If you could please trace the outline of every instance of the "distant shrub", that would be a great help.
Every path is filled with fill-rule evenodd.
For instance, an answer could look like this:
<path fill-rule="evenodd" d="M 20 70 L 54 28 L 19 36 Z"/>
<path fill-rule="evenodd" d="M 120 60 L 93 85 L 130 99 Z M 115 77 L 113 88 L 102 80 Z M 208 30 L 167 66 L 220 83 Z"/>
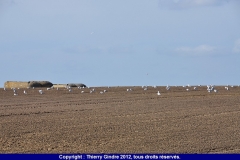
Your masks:
<path fill-rule="evenodd" d="M 86 85 L 82 83 L 70 83 L 68 84 L 67 85 L 67 86 L 74 87 L 86 87 Z"/>
<path fill-rule="evenodd" d="M 51 82 L 47 81 L 29 81 L 28 83 L 29 87 L 52 87 L 53 85 Z"/>

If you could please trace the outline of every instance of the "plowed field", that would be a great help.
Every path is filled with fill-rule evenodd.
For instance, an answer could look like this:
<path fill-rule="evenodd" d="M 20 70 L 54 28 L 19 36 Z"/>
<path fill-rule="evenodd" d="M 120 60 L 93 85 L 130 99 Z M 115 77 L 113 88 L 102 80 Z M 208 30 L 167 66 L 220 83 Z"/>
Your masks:
<path fill-rule="evenodd" d="M 12 89 L 4 90 L 0 87 L 0 152 L 3 153 L 240 153 L 240 87 L 229 87 L 229 91 L 222 86 L 216 86 L 217 92 L 208 93 L 206 86 L 198 87 L 196 91 L 191 87 L 171 87 L 168 91 L 163 87 L 158 86 L 157 88 L 149 87 L 146 91 L 141 87 L 97 87 L 81 89 L 73 88 L 71 93 L 65 88 L 47 90 L 46 88 L 42 89 L 44 93 L 40 95 L 37 88 L 33 89 L 16 89 L 18 95 L 14 97 Z M 91 88 L 95 88 L 95 92 L 89 93 Z M 108 90 L 102 94 L 99 93 L 104 90 Z M 157 95 L 157 91 L 161 92 L 160 96 Z M 23 94 L 23 90 L 26 90 L 27 94 Z M 133 90 L 126 92 L 129 88 Z M 189 88 L 189 92 L 185 90 Z"/>

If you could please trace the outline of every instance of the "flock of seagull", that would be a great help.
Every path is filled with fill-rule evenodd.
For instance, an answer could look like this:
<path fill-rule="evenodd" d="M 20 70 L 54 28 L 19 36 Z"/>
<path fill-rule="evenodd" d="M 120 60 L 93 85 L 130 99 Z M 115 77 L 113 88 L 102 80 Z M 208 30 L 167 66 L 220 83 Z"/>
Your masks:
<path fill-rule="evenodd" d="M 207 87 L 207 92 L 212 93 L 210 92 L 214 92 L 217 93 L 218 91 L 215 87 L 214 85 L 209 85 L 205 86 Z M 17 90 L 18 89 L 20 88 L 15 89 L 17 88 L 11 88 L 12 91 L 13 89 L 13 95 L 16 96 L 18 95 Z M 66 89 L 70 92 L 72 92 L 72 87 L 69 86 L 65 86 Z M 90 90 L 89 94 L 90 93 L 96 92 L 95 91 L 95 89 L 93 88 L 88 87 Z M 144 91 L 148 90 L 148 87 L 150 86 L 142 86 L 142 87 Z M 187 90 L 185 91 L 189 91 L 189 89 L 190 85 L 189 84 L 186 86 L 182 86 L 183 88 L 187 87 L 189 87 L 185 89 Z M 234 87 L 233 85 L 231 86 L 228 85 L 224 87 L 227 90 L 229 90 L 229 87 Z M 166 87 L 167 92 L 169 90 L 170 90 L 171 87 L 168 84 Z M 39 94 L 44 94 L 44 92 L 41 88 L 39 91 L 38 89 Z M 83 92 L 85 91 L 80 89 L 84 89 L 84 87 L 78 87 L 81 91 L 81 93 L 85 93 Z M 106 92 L 107 92 L 107 90 L 104 90 L 99 92 L 101 94 L 102 94 Z M 131 88 L 127 88 L 127 92 L 133 91 L 132 90 Z M 160 91 L 157 91 L 157 95 L 159 96 L 161 95 Z M 49 90 L 54 89 L 53 85 L 52 87 L 46 89 Z M 195 90 L 197 90 L 197 87 L 195 86 L 192 88 Z M 22 92 L 25 94 L 27 94 L 27 91 L 25 90 Z M 5 92 L 8 89 L 4 88 L 3 88 Z M 152 86 L 153 88 L 157 88 L 157 86 Z M 198 87 L 203 87 L 200 85 L 198 85 Z M 57 90 L 59 90 L 58 86 L 56 89 Z M 30 87 L 27 87 L 27 89 L 30 89 Z M 237 86 L 240 87 L 240 85 Z M 34 89 L 34 87 L 31 88 Z M 109 86 L 108 88 L 110 88 Z"/>

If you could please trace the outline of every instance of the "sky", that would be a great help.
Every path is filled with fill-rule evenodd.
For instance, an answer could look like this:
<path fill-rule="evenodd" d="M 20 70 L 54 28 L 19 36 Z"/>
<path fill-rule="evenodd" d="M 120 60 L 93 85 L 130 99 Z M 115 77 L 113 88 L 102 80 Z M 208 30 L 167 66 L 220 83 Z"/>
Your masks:
<path fill-rule="evenodd" d="M 154 85 L 203 85 L 207 84 L 222 85 L 240 85 L 240 0 L 234 0 L 117 0 L 20 0 L 0 0 L 0 87 L 4 85 L 4 81 L 19 81 L 46 80 L 55 84 L 76 83 L 83 83 L 89 86 L 131 86 Z"/>

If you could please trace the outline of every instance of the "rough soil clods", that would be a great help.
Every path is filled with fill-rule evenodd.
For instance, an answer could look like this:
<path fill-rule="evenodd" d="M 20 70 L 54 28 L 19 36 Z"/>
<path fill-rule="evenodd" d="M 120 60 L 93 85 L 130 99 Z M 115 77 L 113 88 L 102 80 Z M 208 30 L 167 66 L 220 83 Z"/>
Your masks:
<path fill-rule="evenodd" d="M 53 89 L 49 90 L 42 88 L 44 94 L 40 95 L 37 88 L 34 89 L 17 89 L 18 96 L 13 96 L 13 90 L 0 88 L 0 152 L 3 153 L 240 153 L 240 87 L 229 87 L 228 91 L 222 86 L 217 86 L 218 93 L 207 93 L 206 86 L 198 87 L 196 91 L 192 87 L 172 87 L 167 91 L 165 87 L 149 87 L 146 91 L 141 87 L 133 87 L 96 87 L 80 89 L 74 87 L 71 92 L 65 88 Z M 95 92 L 90 93 L 91 88 L 95 88 Z M 157 91 L 160 91 L 161 95 L 157 96 Z M 126 92 L 129 88 L 133 91 Z M 28 93 L 24 95 L 23 90 Z M 185 89 L 189 88 L 189 92 Z"/>

